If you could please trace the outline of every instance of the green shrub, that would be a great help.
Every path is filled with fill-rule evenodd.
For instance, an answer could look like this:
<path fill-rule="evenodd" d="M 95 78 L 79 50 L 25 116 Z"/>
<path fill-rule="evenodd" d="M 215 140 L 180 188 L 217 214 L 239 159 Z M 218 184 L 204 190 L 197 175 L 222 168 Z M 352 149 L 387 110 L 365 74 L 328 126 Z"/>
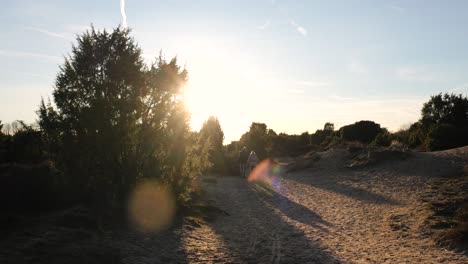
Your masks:
<path fill-rule="evenodd" d="M 382 129 L 384 130 L 376 136 L 372 143 L 372 145 L 384 147 L 387 147 L 391 145 L 393 138 L 391 134 L 386 129 Z"/>

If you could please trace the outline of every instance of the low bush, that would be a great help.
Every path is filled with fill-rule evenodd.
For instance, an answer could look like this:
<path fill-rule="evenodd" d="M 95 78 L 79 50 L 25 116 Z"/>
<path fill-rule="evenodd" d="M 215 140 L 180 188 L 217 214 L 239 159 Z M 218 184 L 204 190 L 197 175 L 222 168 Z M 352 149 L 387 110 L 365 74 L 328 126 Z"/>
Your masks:
<path fill-rule="evenodd" d="M 424 143 L 426 148 L 431 151 L 448 149 L 466 145 L 468 144 L 468 128 L 458 128 L 453 125 L 447 124 L 437 124 L 431 126 L 427 135 Z"/>
<path fill-rule="evenodd" d="M 358 141 L 366 144 L 370 143 L 375 139 L 378 134 L 382 132 L 380 125 L 372 121 L 360 121 L 353 124 L 345 126 L 339 129 L 339 133 L 342 139 L 346 141 Z"/>
<path fill-rule="evenodd" d="M 59 207 L 67 201 L 63 196 L 66 190 L 61 190 L 58 188 L 59 184 L 59 172 L 56 170 L 51 162 L 45 162 L 35 165 L 29 165 L 13 163 L 0 165 L 0 201 L 1 199 L 0 210 L 3 212 L 36 212 L 54 209 Z"/>
<path fill-rule="evenodd" d="M 372 142 L 372 145 L 384 147 L 387 147 L 391 145 L 393 138 L 391 134 L 385 129 L 383 129 L 381 133 L 378 134 Z"/>

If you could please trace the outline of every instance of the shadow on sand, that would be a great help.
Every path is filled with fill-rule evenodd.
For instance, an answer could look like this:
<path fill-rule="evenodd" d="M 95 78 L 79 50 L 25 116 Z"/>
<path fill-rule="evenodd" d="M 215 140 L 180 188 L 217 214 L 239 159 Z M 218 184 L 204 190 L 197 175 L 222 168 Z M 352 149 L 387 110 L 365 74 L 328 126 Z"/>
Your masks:
<path fill-rule="evenodd" d="M 83 207 L 77 207 L 38 216 L 30 216 L 22 218 L 18 215 L 12 215 L 17 221 L 16 226 L 8 228 L 8 235 L 1 236 L 0 243 L 0 263 L 77 263 L 186 263 L 187 259 L 181 239 L 180 228 L 181 223 L 176 223 L 173 228 L 158 234 L 144 234 L 136 231 L 132 228 L 127 228 L 119 220 L 124 217 L 120 215 L 112 215 L 116 220 L 115 226 L 107 226 L 101 227 L 97 224 L 95 214 Z M 0 233 L 5 234 L 2 226 Z"/>
<path fill-rule="evenodd" d="M 323 233 L 327 232 L 326 227 L 330 225 L 317 214 L 309 209 L 266 187 L 258 184 L 250 184 L 241 178 L 227 177 L 218 183 L 216 190 L 217 202 L 220 207 L 228 212 L 231 216 L 224 216 L 211 223 L 211 227 L 222 240 L 236 262 L 251 263 L 338 263 L 344 263 L 334 257 L 330 251 L 321 246 L 318 240 Z M 287 218 L 306 225 L 302 226 L 286 220 Z"/>
<path fill-rule="evenodd" d="M 347 196 L 353 199 L 365 202 L 376 204 L 398 205 L 401 204 L 398 200 L 379 194 L 373 192 L 360 187 L 357 187 L 347 184 L 340 182 L 344 180 L 350 179 L 344 172 L 340 172 L 340 177 L 334 175 L 318 172 L 311 171 L 307 171 L 307 174 L 304 172 L 287 176 L 287 179 L 295 181 L 299 183 L 310 185 L 317 188 L 330 191 Z"/>
<path fill-rule="evenodd" d="M 273 190 L 268 186 L 264 184 L 258 183 L 250 184 L 250 188 L 259 195 L 262 200 L 279 210 L 284 215 L 293 220 L 307 225 L 325 232 L 329 232 L 326 228 L 327 226 L 331 226 L 331 224 L 322 219 L 320 216 L 308 208 L 302 205 L 291 200 L 287 197 Z"/>

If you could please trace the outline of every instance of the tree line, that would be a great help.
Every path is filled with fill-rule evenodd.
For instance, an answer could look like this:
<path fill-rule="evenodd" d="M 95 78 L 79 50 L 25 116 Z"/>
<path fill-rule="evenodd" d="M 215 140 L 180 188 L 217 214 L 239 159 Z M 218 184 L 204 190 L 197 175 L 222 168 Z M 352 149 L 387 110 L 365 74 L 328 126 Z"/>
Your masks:
<path fill-rule="evenodd" d="M 237 156 L 242 147 L 256 151 L 260 158 L 301 155 L 311 151 L 324 150 L 349 142 L 357 142 L 361 144 L 383 147 L 395 146 L 415 149 L 421 151 L 432 151 L 448 149 L 468 145 L 468 97 L 461 95 L 442 93 L 430 97 L 422 106 L 420 119 L 407 128 L 392 132 L 373 121 L 363 120 L 342 127 L 336 130 L 332 122 L 325 123 L 323 129 L 318 129 L 314 133 L 304 132 L 298 135 L 289 135 L 285 133 L 278 134 L 264 123 L 252 123 L 248 131 L 243 134 L 238 141 L 234 141 L 225 146 L 225 161 L 231 173 L 237 171 Z"/>

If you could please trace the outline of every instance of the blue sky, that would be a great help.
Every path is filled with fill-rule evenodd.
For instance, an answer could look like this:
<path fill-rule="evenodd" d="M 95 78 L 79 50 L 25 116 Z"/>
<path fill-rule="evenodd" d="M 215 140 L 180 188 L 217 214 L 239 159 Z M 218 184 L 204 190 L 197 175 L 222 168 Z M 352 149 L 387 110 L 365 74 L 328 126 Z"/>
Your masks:
<path fill-rule="evenodd" d="M 145 59 L 149 62 L 162 50 L 166 57 L 178 56 L 180 63 L 187 66 L 190 76 L 186 95 L 188 107 L 192 113 L 192 127 L 197 130 L 209 115 L 218 115 L 224 129 L 227 142 L 236 139 L 246 130 L 252 121 L 264 122 L 277 132 L 298 133 L 305 131 L 313 132 L 328 121 L 334 122 L 337 127 L 360 120 L 373 120 L 394 131 L 418 119 L 422 104 L 431 95 L 442 92 L 468 93 L 468 15 L 468 1 L 274 1 L 270 0 L 248 1 L 189 1 L 163 0 L 145 1 L 127 0 L 124 9 L 129 27 L 144 52 Z M 7 1 L 1 2 L 0 19 L 3 31 L 0 37 L 0 119 L 4 123 L 19 119 L 34 123 L 40 98 L 51 96 L 55 76 L 76 35 L 93 23 L 96 28 L 112 28 L 122 23 L 120 0 L 82 1 Z"/>

